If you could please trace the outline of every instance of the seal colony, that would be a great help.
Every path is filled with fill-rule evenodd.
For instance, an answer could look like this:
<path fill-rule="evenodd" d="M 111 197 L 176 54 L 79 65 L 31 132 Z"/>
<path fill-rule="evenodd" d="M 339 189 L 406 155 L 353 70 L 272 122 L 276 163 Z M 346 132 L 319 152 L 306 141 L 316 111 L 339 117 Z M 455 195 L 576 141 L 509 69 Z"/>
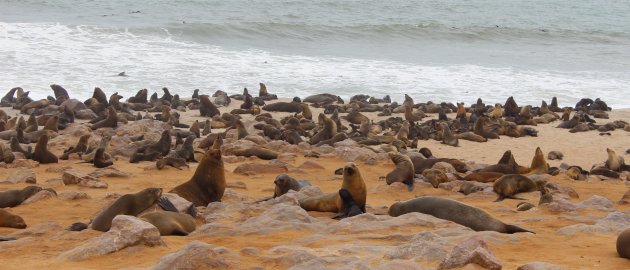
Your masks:
<path fill-rule="evenodd" d="M 503 104 L 486 105 L 480 98 L 475 104 L 439 102 L 416 103 L 408 94 L 400 104 L 387 96 L 381 98 L 357 95 L 345 100 L 337 95 L 321 94 L 278 101 L 265 84 L 260 83 L 257 97 L 246 89 L 234 96 L 220 90 L 211 95 L 198 89 L 188 98 L 163 87 L 161 95 L 142 89 L 133 97 L 124 97 L 116 92 L 109 96 L 100 88 L 95 88 L 91 98 L 80 102 L 60 85 L 51 85 L 54 96 L 32 101 L 28 92 L 18 87 L 12 89 L 2 98 L 1 105 L 11 109 L 0 109 L 0 165 L 9 167 L 37 161 L 36 171 L 68 165 L 86 170 L 109 169 L 130 174 L 135 183 L 126 184 L 103 177 L 117 193 L 107 198 L 88 189 L 91 197 L 80 204 L 91 212 L 78 214 L 62 225 L 72 231 L 87 229 L 104 232 L 110 230 L 115 215 L 129 215 L 154 225 L 162 236 L 176 236 L 196 239 L 199 228 L 228 217 L 213 213 L 240 201 L 244 210 L 239 222 L 254 218 L 270 205 L 291 202 L 317 219 L 348 219 L 349 225 L 366 212 L 368 217 L 384 215 L 394 218 L 414 212 L 425 214 L 479 231 L 493 231 L 506 234 L 523 233 L 535 241 L 543 227 L 518 216 L 521 212 L 545 215 L 556 201 L 562 202 L 570 193 L 566 181 L 627 180 L 630 168 L 624 161 L 624 148 L 604 146 L 591 164 L 577 164 L 567 150 L 532 144 L 532 137 L 545 136 L 545 126 L 555 126 L 567 134 L 590 131 L 603 141 L 601 134 L 611 132 L 615 137 L 630 129 L 630 125 L 623 120 L 606 121 L 612 110 L 601 100 L 582 99 L 574 107 L 559 107 L 556 98 L 539 106 L 518 105 L 512 96 Z M 0 226 L 17 230 L 33 225 L 33 211 L 21 211 L 32 206 L 27 200 L 51 184 L 40 178 L 35 185 L 26 187 L 16 184 L 0 190 L 0 201 L 6 209 L 0 209 Z M 468 149 L 474 144 L 490 146 L 500 143 L 504 148 L 495 156 Z M 621 233 L 616 243 L 619 256 L 627 258 L 627 234 Z M 162 190 L 188 203 L 184 209 L 169 201 Z M 518 209 L 519 214 L 499 212 L 493 204 Z M 12 237 L 0 229 L 0 239 L 17 240 L 21 237 Z M 332 171 L 345 161 L 351 161 L 338 171 L 341 176 L 335 176 Z M 36 203 L 44 211 L 57 205 Z M 531 162 L 523 160 L 525 153 L 533 155 Z M 249 170 L 238 170 L 243 165 L 255 166 Z"/>

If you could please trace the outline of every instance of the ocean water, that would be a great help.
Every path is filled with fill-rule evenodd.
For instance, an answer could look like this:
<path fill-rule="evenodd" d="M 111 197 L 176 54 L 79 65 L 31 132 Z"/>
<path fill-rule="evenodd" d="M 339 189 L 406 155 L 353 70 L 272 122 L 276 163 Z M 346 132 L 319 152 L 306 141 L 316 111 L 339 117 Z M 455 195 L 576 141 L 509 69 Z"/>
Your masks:
<path fill-rule="evenodd" d="M 601 98 L 614 108 L 630 108 L 630 1 L 517 0 L 385 1 L 306 1 L 302 0 L 150 1 L 0 0 L 0 94 L 18 85 L 31 92 L 32 97 L 42 98 L 53 93 L 47 86 L 54 83 L 64 86 L 72 96 L 81 99 L 89 97 L 96 85 L 109 94 L 115 91 L 127 97 L 144 88 L 161 93 L 162 86 L 187 97 L 195 88 L 210 94 L 218 89 L 239 94 L 245 86 L 257 93 L 258 82 L 265 82 L 270 92 L 286 97 L 328 92 L 347 98 L 358 93 L 381 97 L 387 94 L 400 101 L 406 92 L 418 102 L 430 100 L 473 103 L 480 96 L 488 103 L 501 102 L 513 95 L 518 103 L 538 104 L 556 95 L 562 105 L 572 105 L 582 97 Z M 123 70 L 129 77 L 115 76 Z"/>

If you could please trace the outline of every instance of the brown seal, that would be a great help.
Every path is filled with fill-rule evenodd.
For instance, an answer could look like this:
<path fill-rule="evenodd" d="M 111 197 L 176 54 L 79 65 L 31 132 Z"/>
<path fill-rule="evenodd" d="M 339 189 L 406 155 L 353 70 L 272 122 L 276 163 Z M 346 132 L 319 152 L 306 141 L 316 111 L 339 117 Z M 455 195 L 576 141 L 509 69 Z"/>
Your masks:
<path fill-rule="evenodd" d="M 617 238 L 616 245 L 616 249 L 619 256 L 623 258 L 630 259 L 630 228 L 626 228 L 625 230 L 621 232 Z"/>
<path fill-rule="evenodd" d="M 243 149 L 238 149 L 232 152 L 236 156 L 241 156 L 248 157 L 255 156 L 261 159 L 266 160 L 270 160 L 277 159 L 278 157 L 278 153 L 274 151 L 265 148 L 254 146 L 249 148 Z"/>
<path fill-rule="evenodd" d="M 109 107 L 108 110 L 108 114 L 106 119 L 100 121 L 95 123 L 90 127 L 92 130 L 96 130 L 96 129 L 105 127 L 116 128 L 118 124 L 117 125 L 118 118 L 115 110 L 113 107 Z"/>
<path fill-rule="evenodd" d="M 201 95 L 199 96 L 200 100 L 200 106 L 199 108 L 200 112 L 200 116 L 207 117 L 212 117 L 216 115 L 220 115 L 220 111 L 218 109 L 210 100 L 208 95 Z"/>
<path fill-rule="evenodd" d="M 343 169 L 343 180 L 341 188 L 349 191 L 353 199 L 362 211 L 365 212 L 365 208 L 367 193 L 365 183 L 357 166 L 353 163 L 347 163 Z M 301 207 L 307 211 L 315 211 L 339 213 L 342 209 L 343 202 L 338 192 L 334 192 L 321 195 L 305 198 L 299 201 Z"/>
<path fill-rule="evenodd" d="M 457 147 L 459 142 L 457 137 L 453 135 L 447 123 L 443 122 L 440 125 L 442 129 L 442 142 L 440 143 L 452 146 Z"/>
<path fill-rule="evenodd" d="M 56 163 L 58 163 L 58 159 L 56 155 L 55 155 L 47 149 L 47 144 L 49 140 L 49 138 L 47 135 L 43 135 L 39 140 L 36 145 L 35 148 L 33 155 L 33 160 L 37 161 L 41 164 Z"/>
<path fill-rule="evenodd" d="M 37 193 L 43 189 L 37 186 L 28 186 L 20 190 L 9 190 L 0 192 L 0 208 L 13 207 L 20 205 L 24 201 Z"/>
<path fill-rule="evenodd" d="M 469 174 L 464 177 L 464 180 L 469 181 L 473 181 L 485 183 L 491 183 L 495 181 L 497 179 L 504 175 L 504 173 L 496 172 L 474 172 Z"/>
<path fill-rule="evenodd" d="M 187 214 L 180 213 L 167 211 L 158 211 L 154 212 L 150 212 L 145 214 L 142 214 L 139 218 L 150 223 L 159 229 L 161 236 L 174 235 L 185 236 L 195 230 L 196 226 L 194 218 Z"/>
<path fill-rule="evenodd" d="M 199 125 L 199 121 L 197 120 L 195 120 L 195 121 L 191 126 L 189 130 L 191 132 L 194 134 L 195 134 L 196 138 L 200 138 L 201 134 L 201 133 Z"/>
<path fill-rule="evenodd" d="M 352 197 L 351 192 L 346 189 L 340 189 L 338 193 L 340 197 L 342 202 L 342 206 L 338 214 L 334 217 L 332 218 L 337 219 L 341 219 L 343 218 L 355 216 L 364 213 L 356 203 Z"/>
<path fill-rule="evenodd" d="M 275 103 L 269 104 L 262 107 L 263 110 L 275 112 L 283 112 L 298 113 L 302 112 L 303 109 L 301 103 L 295 102 L 277 102 Z"/>
<path fill-rule="evenodd" d="M 15 156 L 11 149 L 5 145 L 4 144 L 0 144 L 0 162 L 4 162 L 7 164 L 11 164 L 15 160 Z"/>
<path fill-rule="evenodd" d="M 481 117 L 478 117 L 474 124 L 473 131 L 474 133 L 487 139 L 499 139 L 499 135 L 486 129 L 486 126 L 489 121 L 488 117 L 483 116 L 479 116 Z"/>
<path fill-rule="evenodd" d="M 46 130 L 50 130 L 56 132 L 60 131 L 59 130 L 58 128 L 59 124 L 59 117 L 56 115 L 49 117 L 44 126 L 45 131 Z"/>
<path fill-rule="evenodd" d="M 335 122 L 329 118 L 327 117 L 322 113 L 320 113 L 318 117 L 320 126 L 323 126 L 323 129 L 316 133 L 310 140 L 310 144 L 316 144 L 320 142 L 321 141 L 330 139 L 334 137 L 337 133 L 337 126 Z"/>
<path fill-rule="evenodd" d="M 487 142 L 487 139 L 482 136 L 478 135 L 473 132 L 467 131 L 469 132 L 463 132 L 456 135 L 455 136 L 459 139 L 477 142 Z"/>
<path fill-rule="evenodd" d="M 506 198 L 521 200 L 524 200 L 521 198 L 514 197 L 515 194 L 524 192 L 528 192 L 537 191 L 538 189 L 537 183 L 525 176 L 517 174 L 508 174 L 501 177 L 494 182 L 493 188 L 494 192 L 498 194 L 498 198 L 494 201 L 496 202 L 504 200 Z"/>
<path fill-rule="evenodd" d="M 470 228 L 476 231 L 493 231 L 510 234 L 520 232 L 532 232 L 513 225 L 506 224 L 495 218 L 483 210 L 467 205 L 454 200 L 443 198 L 427 196 L 423 196 L 403 202 L 394 203 L 389 209 L 389 215 L 396 217 L 407 213 L 416 212 L 431 215 L 438 218 L 448 220 Z"/>
<path fill-rule="evenodd" d="M 27 226 L 23 218 L 17 215 L 12 214 L 7 211 L 3 209 L 0 209 L 0 227 L 7 227 L 12 228 L 23 229 L 27 227 Z"/>
<path fill-rule="evenodd" d="M 75 153 L 79 155 L 80 156 L 88 150 L 88 141 L 91 135 L 92 134 L 85 134 L 87 135 L 82 135 L 79 139 L 76 146 L 66 149 L 60 159 L 64 160 L 68 160 L 70 154 Z"/>
<path fill-rule="evenodd" d="M 94 158 L 92 161 L 95 167 L 100 168 L 104 168 L 113 165 L 113 162 L 105 157 L 105 148 L 98 148 L 95 153 Z"/>
<path fill-rule="evenodd" d="M 431 184 L 434 188 L 438 188 L 439 184 L 443 183 L 448 182 L 448 178 L 445 173 L 439 170 L 435 169 L 425 169 L 422 173 L 422 174 L 426 179 L 427 182 Z"/>
<path fill-rule="evenodd" d="M 142 89 L 138 91 L 135 96 L 131 97 L 128 98 L 127 102 L 132 103 L 136 103 L 145 104 L 149 101 L 147 100 L 148 94 L 148 90 L 146 89 Z"/>
<path fill-rule="evenodd" d="M 432 168 L 435 163 L 441 162 L 445 162 L 451 164 L 455 168 L 457 172 L 463 173 L 467 172 L 466 164 L 458 159 L 440 158 L 436 158 L 422 159 L 421 157 L 411 156 L 411 159 L 413 163 L 415 172 L 416 174 L 420 174 L 426 169 Z"/>
<path fill-rule="evenodd" d="M 478 186 L 471 182 L 464 182 L 460 187 L 458 191 L 459 192 L 465 195 L 469 195 L 469 194 L 481 191 L 485 190 L 484 189 L 483 187 Z"/>
<path fill-rule="evenodd" d="M 240 119 L 238 119 L 235 121 L 235 125 L 237 130 L 237 135 L 238 135 L 237 139 L 242 139 L 249 135 L 244 125 Z"/>
<path fill-rule="evenodd" d="M 302 188 L 306 186 L 310 186 L 311 185 L 308 181 L 304 180 L 297 180 L 291 177 L 286 174 L 281 174 L 275 177 L 274 183 L 275 185 L 273 198 L 278 197 L 286 193 L 290 190 L 298 191 Z"/>
<path fill-rule="evenodd" d="M 220 147 L 222 143 L 222 139 L 218 137 L 211 148 L 205 152 L 194 174 L 190 180 L 174 188 L 170 193 L 175 193 L 191 202 L 196 206 L 207 206 L 208 203 L 220 201 L 224 193 L 226 185 L 226 181 L 223 160 L 222 160 Z"/>
<path fill-rule="evenodd" d="M 387 184 L 390 185 L 395 182 L 401 182 L 407 185 L 409 191 L 413 190 L 414 180 L 414 170 L 413 163 L 409 157 L 405 155 L 398 153 L 394 153 L 390 152 L 389 155 L 390 158 L 396 166 L 393 171 L 388 173 L 385 178 Z"/>
<path fill-rule="evenodd" d="M 542 151 L 539 146 L 538 148 L 537 146 L 530 168 L 529 175 L 534 174 L 547 174 L 549 171 L 549 166 Z"/>
<path fill-rule="evenodd" d="M 539 185 L 539 191 L 541 192 L 541 196 L 540 196 L 538 205 L 549 203 L 553 202 L 553 196 L 549 190 L 544 186 L 546 185 Z"/>
<path fill-rule="evenodd" d="M 106 106 L 106 107 L 110 105 L 109 104 L 106 96 L 104 92 L 99 87 L 95 87 L 92 98 L 96 99 L 98 102 Z"/>
<path fill-rule="evenodd" d="M 608 157 L 606 161 L 605 162 L 605 167 L 613 171 L 619 171 L 625 164 L 624 158 L 621 156 L 617 155 L 615 151 L 609 148 L 606 149 Z"/>
<path fill-rule="evenodd" d="M 370 119 L 366 116 L 362 114 L 357 110 L 352 110 L 351 112 L 347 114 L 344 118 L 350 123 L 358 125 L 365 121 L 368 121 L 368 123 Z"/>
<path fill-rule="evenodd" d="M 154 204 L 162 194 L 162 188 L 148 188 L 134 194 L 126 194 L 117 199 L 110 205 L 100 212 L 94 219 L 91 225 L 92 229 L 105 232 L 111 228 L 111 223 L 115 216 L 120 215 L 127 215 L 136 216 Z"/>

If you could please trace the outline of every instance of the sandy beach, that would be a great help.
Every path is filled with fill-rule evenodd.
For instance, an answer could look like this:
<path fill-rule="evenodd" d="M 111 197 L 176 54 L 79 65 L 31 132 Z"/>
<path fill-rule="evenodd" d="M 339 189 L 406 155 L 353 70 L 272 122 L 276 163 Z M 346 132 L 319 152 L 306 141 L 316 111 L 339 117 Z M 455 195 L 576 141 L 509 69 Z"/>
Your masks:
<path fill-rule="evenodd" d="M 89 198 L 68 200 L 55 197 L 17 206 L 8 210 L 22 217 L 28 225 L 27 229 L 0 228 L 0 237 L 17 237 L 17 241 L 0 242 L 0 269 L 151 269 L 163 256 L 175 252 L 195 240 L 222 247 L 239 256 L 238 262 L 230 264 L 231 269 L 286 269 L 291 267 L 279 259 L 279 247 L 306 251 L 313 256 L 324 259 L 317 262 L 328 267 L 346 267 L 350 269 L 362 269 L 359 264 L 394 269 L 397 262 L 416 263 L 419 269 L 435 269 L 440 261 L 419 259 L 415 257 L 399 259 L 380 255 L 408 243 L 408 237 L 424 231 L 438 233 L 444 228 L 411 224 L 363 231 L 342 230 L 336 231 L 320 231 L 313 229 L 282 230 L 265 233 L 247 233 L 236 230 L 231 233 L 197 233 L 187 236 L 161 236 L 166 245 L 154 247 L 137 245 L 109 254 L 77 262 L 60 259 L 59 255 L 103 233 L 89 229 L 79 232 L 64 230 L 73 223 L 88 221 L 116 197 L 107 195 L 134 193 L 148 187 L 160 187 L 165 192 L 190 179 L 198 163 L 189 163 L 190 168 L 181 170 L 169 167 L 157 171 L 154 162 L 129 163 L 127 158 L 119 156 L 112 167 L 129 175 L 125 177 L 101 177 L 109 185 L 105 190 L 63 184 L 59 179 L 66 167 L 86 173 L 97 170 L 92 164 L 80 163 L 79 159 L 62 160 L 57 164 L 40 164 L 33 168 L 39 186 L 54 189 L 58 194 L 67 191 L 85 192 Z M 493 201 L 497 198 L 488 184 L 485 191 L 466 196 L 457 192 L 457 186 L 435 188 L 419 183 L 411 193 L 402 185 L 387 186 L 382 178 L 395 167 L 389 159 L 379 159 L 374 162 L 356 161 L 367 187 L 367 214 L 375 217 L 387 214 L 387 209 L 392 203 L 426 195 L 450 198 L 482 209 L 503 222 L 520 226 L 536 232 L 510 235 L 491 232 L 469 232 L 449 238 L 450 244 L 443 248 L 449 253 L 456 243 L 475 235 L 485 238 L 490 250 L 502 264 L 504 269 L 515 269 L 529 262 L 540 261 L 558 265 L 570 269 L 630 269 L 630 261 L 619 257 L 615 249 L 615 242 L 619 228 L 606 232 L 580 232 L 569 234 L 558 233 L 561 228 L 577 224 L 591 225 L 614 212 L 629 213 L 630 205 L 617 203 L 629 189 L 627 179 L 574 181 L 562 173 L 548 178 L 559 187 L 572 188 L 579 197 L 566 197 L 573 205 L 598 195 L 607 199 L 613 204 L 603 208 L 579 208 L 574 211 L 557 212 L 545 207 L 538 207 L 524 212 L 516 211 L 517 200 Z M 419 141 L 418 147 L 428 147 L 436 157 L 456 158 L 481 164 L 495 164 L 506 150 L 511 150 L 519 165 L 529 166 L 537 146 L 546 154 L 550 151 L 562 151 L 564 160 L 548 160 L 551 167 L 564 163 L 589 169 L 595 164 L 607 160 L 606 147 L 627 158 L 626 149 L 630 148 L 630 133 L 620 129 L 611 132 L 611 136 L 600 136 L 598 131 L 569 133 L 567 129 L 556 128 L 558 122 L 537 125 L 538 137 L 511 138 L 506 136 L 483 143 L 460 140 L 460 147 L 447 146 L 435 140 Z M 234 169 L 244 163 L 270 163 L 256 158 L 225 158 L 225 173 L 228 187 L 222 203 L 251 205 L 257 200 L 273 194 L 275 173 L 237 174 Z M 305 179 L 325 192 L 337 192 L 342 178 L 333 172 L 349 161 L 334 154 L 323 154 L 319 158 L 305 157 L 302 150 L 292 154 L 283 155 L 278 159 L 287 164 L 288 174 L 297 179 Z M 267 208 L 253 207 L 249 210 L 217 220 L 217 231 L 228 230 L 262 214 Z M 67 140 L 68 136 L 51 139 L 49 149 L 58 156 L 78 139 Z M 331 219 L 333 213 L 308 212 L 315 219 L 313 223 L 333 227 L 342 222 Z M 630 109 L 613 109 L 609 119 L 597 119 L 598 124 L 621 120 L 630 121 Z M 191 124 L 194 120 L 205 121 L 197 109 L 181 113 L 181 122 Z M 241 115 L 250 134 L 257 134 L 252 115 Z M 536 206 L 540 192 L 518 194 Z M 0 191 L 24 188 L 27 184 L 1 183 Z M 12 175 L 18 168 L 0 168 L 0 181 Z M 208 223 L 208 211 L 197 217 L 197 229 Z M 228 112 L 242 103 L 234 100 L 229 107 L 221 107 L 220 112 Z M 234 134 L 229 132 L 225 143 L 234 142 Z M 290 113 L 273 113 L 275 118 L 280 119 Z M 17 111 L 2 107 L 11 116 L 16 115 Z M 98 135 L 90 139 L 91 144 L 98 144 Z M 363 113 L 377 121 L 376 113 Z M 315 117 L 322 109 L 312 108 Z M 479 269 L 472 264 L 462 269 Z M 71 125 L 87 125 L 83 120 Z"/>

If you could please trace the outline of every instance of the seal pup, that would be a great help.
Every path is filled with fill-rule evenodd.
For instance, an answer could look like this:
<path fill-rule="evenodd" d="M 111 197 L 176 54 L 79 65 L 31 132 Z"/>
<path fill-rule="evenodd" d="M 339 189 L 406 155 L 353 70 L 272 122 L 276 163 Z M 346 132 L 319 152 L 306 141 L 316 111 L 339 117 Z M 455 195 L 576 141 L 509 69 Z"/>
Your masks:
<path fill-rule="evenodd" d="M 413 163 L 409 157 L 403 154 L 390 152 L 388 155 L 396 167 L 395 166 L 394 170 L 388 173 L 385 178 L 387 184 L 390 185 L 395 182 L 401 182 L 407 185 L 409 191 L 412 191 L 414 187 L 414 180 L 415 172 Z"/>
<path fill-rule="evenodd" d="M 232 152 L 236 156 L 241 156 L 248 157 L 255 156 L 261 159 L 266 160 L 270 160 L 277 159 L 278 157 L 278 153 L 274 151 L 265 148 L 254 146 L 249 148 L 243 149 L 238 149 Z"/>
<path fill-rule="evenodd" d="M 28 186 L 20 190 L 9 190 L 0 192 L 0 208 L 14 207 L 20 205 L 24 201 L 37 193 L 43 189 L 37 186 Z"/>
<path fill-rule="evenodd" d="M 616 245 L 616 249 L 619 256 L 623 258 L 630 259 L 630 228 L 627 228 L 621 232 L 617 238 Z"/>
<path fill-rule="evenodd" d="M 332 218 L 335 219 L 341 219 L 343 218 L 355 216 L 364 213 L 356 203 L 353 199 L 351 193 L 346 189 L 341 188 L 338 193 L 342 201 L 342 206 L 339 213 L 334 217 Z"/>
<path fill-rule="evenodd" d="M 175 193 L 191 202 L 196 206 L 206 206 L 211 202 L 220 202 L 225 190 L 226 182 L 224 167 L 220 148 L 222 144 L 222 138 L 218 137 L 210 149 L 205 152 L 194 174 L 190 180 L 172 189 L 169 193 Z"/>
<path fill-rule="evenodd" d="M 362 211 L 366 212 L 365 208 L 367 193 L 365 183 L 358 168 L 355 164 L 350 162 L 345 165 L 343 169 L 343 180 L 341 188 L 349 191 L 353 199 Z M 307 211 L 314 211 L 339 213 L 342 208 L 342 200 L 338 192 L 335 192 L 306 198 L 299 200 L 300 206 Z"/>
<path fill-rule="evenodd" d="M 45 135 L 41 136 L 35 147 L 35 149 L 33 155 L 33 160 L 37 161 L 41 164 L 56 163 L 58 163 L 58 159 L 56 155 L 55 155 L 47 149 L 47 142 L 48 144 L 49 139 L 48 135 Z"/>
<path fill-rule="evenodd" d="M 434 188 L 438 188 L 439 184 L 443 183 L 448 182 L 448 178 L 445 173 L 439 170 L 435 169 L 427 169 L 423 170 L 422 175 L 426 178 L 426 182 L 430 183 Z"/>
<path fill-rule="evenodd" d="M 454 200 L 444 198 L 428 196 L 423 196 L 403 202 L 397 202 L 390 206 L 388 211 L 389 215 L 394 217 L 413 212 L 417 212 L 430 215 L 442 219 L 451 221 L 470 228 L 476 231 L 493 231 L 510 234 L 521 232 L 534 232 L 512 225 L 506 224 L 495 218 L 483 210 L 467 205 Z"/>
<path fill-rule="evenodd" d="M 120 215 L 127 215 L 136 216 L 154 204 L 162 194 L 162 188 L 147 188 L 137 193 L 131 194 L 126 194 L 117 199 L 109 206 L 100 212 L 94 219 L 91 224 L 92 229 L 105 232 L 111 228 L 111 223 L 115 216 Z"/>
<path fill-rule="evenodd" d="M 525 200 L 521 198 L 514 197 L 515 194 L 525 192 L 530 192 L 538 190 L 537 183 L 525 176 L 517 174 L 508 174 L 503 176 L 502 176 L 494 182 L 493 191 L 498 194 L 498 198 L 494 201 L 497 202 L 502 201 L 506 198 L 521 200 Z"/>
<path fill-rule="evenodd" d="M 466 195 L 484 190 L 483 187 L 478 186 L 471 182 L 464 182 L 460 187 L 458 191 L 458 192 L 463 194 Z"/>
<path fill-rule="evenodd" d="M 7 227 L 12 228 L 23 229 L 27 227 L 27 226 L 23 218 L 17 215 L 12 214 L 7 211 L 3 209 L 0 209 L 0 227 Z"/>
<path fill-rule="evenodd" d="M 312 186 L 309 182 L 305 180 L 297 180 L 291 177 L 286 174 L 281 174 L 275 177 L 274 183 L 275 185 L 273 199 L 287 193 L 290 190 L 298 191 L 302 188 L 306 186 Z"/>
<path fill-rule="evenodd" d="M 143 214 L 138 217 L 139 218 L 150 223 L 159 229 L 161 236 L 172 235 L 185 236 L 192 232 L 196 229 L 195 218 L 188 214 L 179 213 L 173 204 L 165 197 L 158 198 L 158 206 L 167 211 L 156 211 Z"/>

